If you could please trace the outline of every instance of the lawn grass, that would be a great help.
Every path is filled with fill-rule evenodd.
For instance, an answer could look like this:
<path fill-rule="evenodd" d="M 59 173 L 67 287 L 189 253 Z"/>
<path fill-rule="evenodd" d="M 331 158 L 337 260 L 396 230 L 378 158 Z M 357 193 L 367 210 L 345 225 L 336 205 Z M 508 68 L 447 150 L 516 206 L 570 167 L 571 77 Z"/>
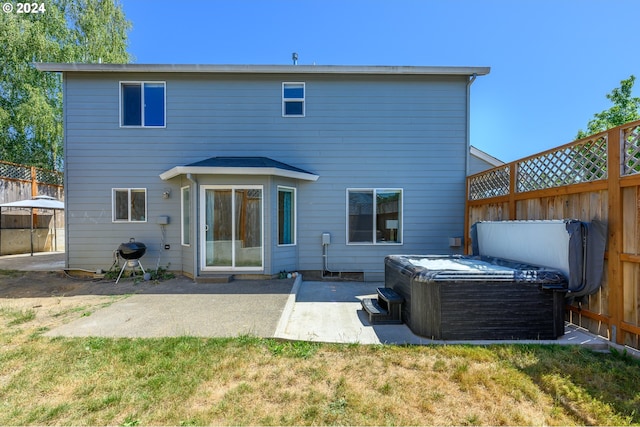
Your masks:
<path fill-rule="evenodd" d="M 640 424 L 640 362 L 621 354 L 599 353 L 576 347 L 521 345 L 489 346 L 417 346 L 347 345 L 289 342 L 245 336 L 226 339 L 208 339 L 188 337 L 157 339 L 49 338 L 24 330 L 22 336 L 14 331 L 0 333 L 0 425 L 356 425 L 623 425 Z"/>
<path fill-rule="evenodd" d="M 0 307 L 0 316 L 4 317 L 9 319 L 7 326 L 13 326 L 28 322 L 36 318 L 36 312 L 32 309 L 21 309 L 23 310 L 12 309 L 4 307 Z"/>

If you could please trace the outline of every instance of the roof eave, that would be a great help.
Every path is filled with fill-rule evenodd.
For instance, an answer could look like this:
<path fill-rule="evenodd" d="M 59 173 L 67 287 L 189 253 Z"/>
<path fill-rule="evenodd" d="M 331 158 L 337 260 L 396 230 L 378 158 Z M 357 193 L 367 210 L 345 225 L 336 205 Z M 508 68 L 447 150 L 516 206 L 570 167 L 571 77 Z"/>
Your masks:
<path fill-rule="evenodd" d="M 489 74 L 491 67 L 449 66 L 352 66 L 330 65 L 245 65 L 223 64 L 135 64 L 59 63 L 37 62 L 33 64 L 39 71 L 58 72 L 140 72 L 185 73 L 236 73 L 259 74 L 280 74 L 284 73 L 299 74 L 347 74 L 412 75 L 476 75 L 480 76 Z"/>
<path fill-rule="evenodd" d="M 470 154 L 496 167 L 505 165 L 505 162 L 504 162 L 477 148 L 473 146 L 470 146 Z"/>
<path fill-rule="evenodd" d="M 160 174 L 160 178 L 165 181 L 180 175 L 193 174 L 226 175 L 258 175 L 275 176 L 310 181 L 317 181 L 319 175 L 270 167 L 222 167 L 200 166 L 177 166 Z"/>

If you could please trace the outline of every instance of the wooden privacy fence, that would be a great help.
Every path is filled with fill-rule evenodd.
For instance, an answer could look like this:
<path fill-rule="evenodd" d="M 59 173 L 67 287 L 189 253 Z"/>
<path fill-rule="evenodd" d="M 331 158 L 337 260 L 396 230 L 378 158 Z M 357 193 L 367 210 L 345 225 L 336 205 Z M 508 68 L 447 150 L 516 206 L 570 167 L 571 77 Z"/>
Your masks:
<path fill-rule="evenodd" d="M 556 148 L 467 177 L 467 195 L 465 223 L 467 253 L 471 252 L 470 228 L 476 221 L 499 220 L 523 220 L 576 219 L 587 222 L 597 218 L 608 223 L 608 239 L 603 283 L 598 293 L 567 306 L 568 320 L 616 343 L 640 349 L 640 121 L 635 121 Z"/>
<path fill-rule="evenodd" d="M 62 200 L 63 194 L 63 174 L 60 172 L 6 162 L 0 160 L 0 187 L 2 191 L 0 193 L 0 203 L 5 203 L 33 198 L 38 195 L 47 195 Z"/>

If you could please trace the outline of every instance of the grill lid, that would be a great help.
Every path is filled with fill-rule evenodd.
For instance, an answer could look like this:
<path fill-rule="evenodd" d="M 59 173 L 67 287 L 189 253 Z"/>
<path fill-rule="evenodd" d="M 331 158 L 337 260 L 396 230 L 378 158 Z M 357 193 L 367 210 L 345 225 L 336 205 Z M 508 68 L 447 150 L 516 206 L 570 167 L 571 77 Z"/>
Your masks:
<path fill-rule="evenodd" d="M 118 248 L 118 252 L 121 257 L 128 260 L 137 259 L 141 258 L 145 254 L 146 250 L 146 245 L 140 242 L 137 242 L 132 239 L 130 242 L 120 244 Z"/>

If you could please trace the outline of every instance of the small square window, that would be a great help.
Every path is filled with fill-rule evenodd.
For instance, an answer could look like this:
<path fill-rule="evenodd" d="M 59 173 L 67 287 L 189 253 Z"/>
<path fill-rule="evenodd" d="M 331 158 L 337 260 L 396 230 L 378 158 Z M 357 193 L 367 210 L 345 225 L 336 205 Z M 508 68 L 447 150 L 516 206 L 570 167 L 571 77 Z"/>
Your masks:
<path fill-rule="evenodd" d="M 304 117 L 305 113 L 305 83 L 283 83 L 282 112 L 283 116 Z"/>
<path fill-rule="evenodd" d="M 147 213 L 146 212 L 146 189 L 113 189 L 112 196 L 112 220 L 115 222 L 146 222 Z"/>
<path fill-rule="evenodd" d="M 165 127 L 165 82 L 122 82 L 121 87 L 121 126 L 134 127 Z"/>

